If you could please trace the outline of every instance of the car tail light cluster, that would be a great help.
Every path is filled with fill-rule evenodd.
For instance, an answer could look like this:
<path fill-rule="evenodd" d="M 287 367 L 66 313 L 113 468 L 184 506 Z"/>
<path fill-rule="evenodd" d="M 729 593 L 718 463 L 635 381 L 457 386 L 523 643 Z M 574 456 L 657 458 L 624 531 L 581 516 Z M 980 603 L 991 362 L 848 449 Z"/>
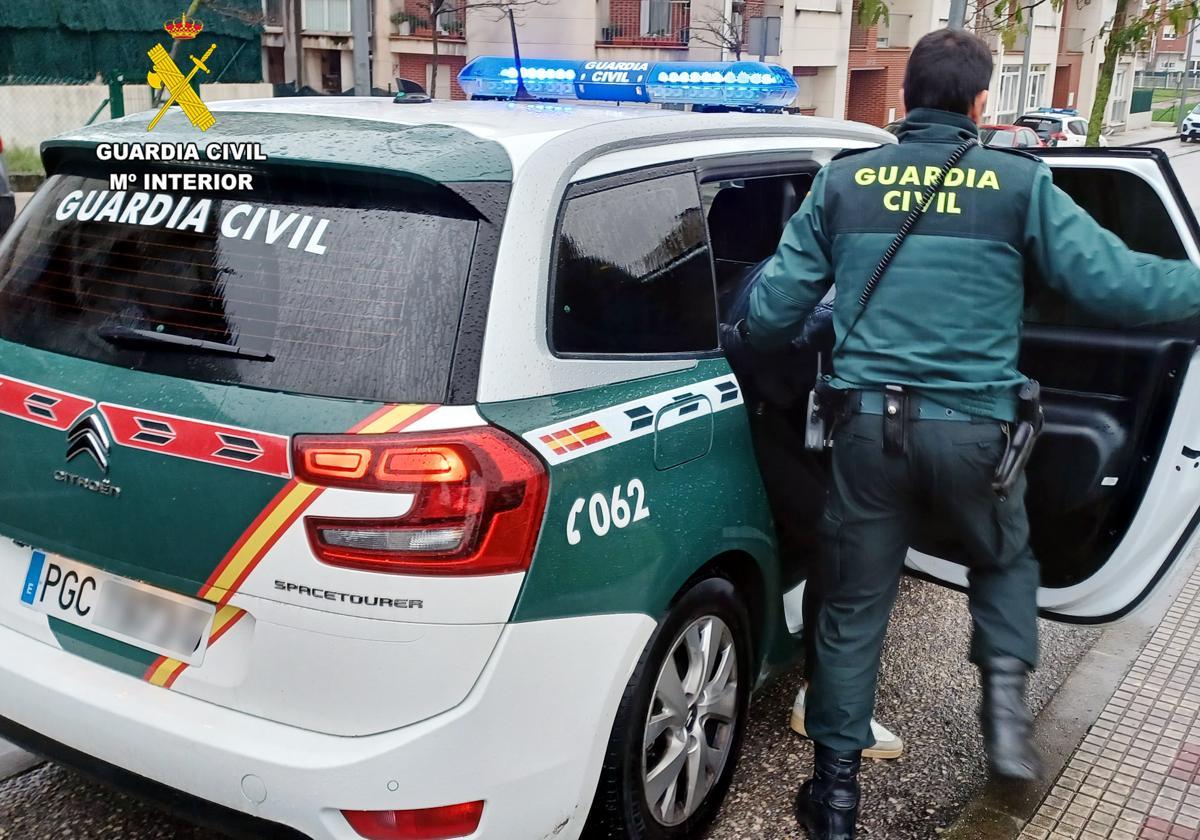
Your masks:
<path fill-rule="evenodd" d="M 411 507 L 401 516 L 388 519 L 308 517 L 304 518 L 311 547 L 319 559 L 332 565 L 383 572 L 437 575 L 482 575 L 519 571 L 528 568 L 544 512 L 548 483 L 545 467 L 520 441 L 495 428 L 483 427 L 455 431 L 382 435 L 297 435 L 293 440 L 293 464 L 297 479 L 320 486 L 413 495 Z"/>
<path fill-rule="evenodd" d="M 1059 131 L 1050 133 L 1050 139 L 1054 145 L 1060 141 L 1068 140 L 1066 133 Z"/>
<path fill-rule="evenodd" d="M 484 808 L 484 801 L 477 801 L 430 809 L 395 811 L 342 811 L 344 816 L 356 833 L 368 840 L 447 840 L 469 836 L 477 831 Z"/>

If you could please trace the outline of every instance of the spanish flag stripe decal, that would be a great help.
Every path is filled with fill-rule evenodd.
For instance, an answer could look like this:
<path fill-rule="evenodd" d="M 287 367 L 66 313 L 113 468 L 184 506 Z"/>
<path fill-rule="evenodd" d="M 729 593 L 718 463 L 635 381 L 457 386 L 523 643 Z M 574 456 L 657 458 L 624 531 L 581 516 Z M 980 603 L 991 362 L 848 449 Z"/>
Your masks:
<path fill-rule="evenodd" d="M 148 670 L 146 679 L 156 685 L 169 687 L 187 666 L 181 661 L 166 657 L 160 657 Z M 225 606 L 218 609 L 214 617 L 209 642 L 210 647 L 234 625 L 246 613 L 237 607 Z"/>
<path fill-rule="evenodd" d="M 287 483 L 240 537 L 198 593 L 199 597 L 219 604 L 209 642 L 210 647 L 245 614 L 241 609 L 229 606 L 228 602 L 259 562 L 286 531 L 323 492 L 323 488 L 293 480 Z M 436 405 L 389 405 L 378 410 L 350 429 L 348 434 L 378 434 L 399 431 L 436 410 Z M 186 663 L 160 656 L 147 670 L 144 679 L 156 685 L 169 687 L 187 667 Z"/>

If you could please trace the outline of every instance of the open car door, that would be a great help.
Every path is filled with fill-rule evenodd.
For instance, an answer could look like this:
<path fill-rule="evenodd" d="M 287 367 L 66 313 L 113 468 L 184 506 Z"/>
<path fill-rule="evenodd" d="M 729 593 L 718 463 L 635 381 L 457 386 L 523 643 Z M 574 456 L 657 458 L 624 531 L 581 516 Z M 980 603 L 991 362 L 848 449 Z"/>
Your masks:
<path fill-rule="evenodd" d="M 1043 572 L 1038 604 L 1047 617 L 1080 622 L 1113 621 L 1137 605 L 1190 546 L 1200 521 L 1200 319 L 1139 329 L 1089 316 L 1050 290 L 1031 272 L 1028 277 L 1020 371 L 1041 383 L 1047 423 L 1028 470 L 1028 507 L 1033 547 Z M 1200 230 L 1163 151 L 1158 149 L 1038 150 L 1053 168 L 1055 183 L 1136 251 L 1200 263 Z M 959 549 L 931 523 L 907 561 L 914 571 L 952 585 L 966 586 L 965 567 L 952 561 Z"/>

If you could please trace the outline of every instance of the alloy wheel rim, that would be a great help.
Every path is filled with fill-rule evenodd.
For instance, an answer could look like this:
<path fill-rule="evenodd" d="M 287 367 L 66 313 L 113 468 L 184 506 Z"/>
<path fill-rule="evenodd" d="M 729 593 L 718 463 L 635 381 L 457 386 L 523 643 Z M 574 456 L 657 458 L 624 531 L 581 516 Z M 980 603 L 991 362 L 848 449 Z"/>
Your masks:
<path fill-rule="evenodd" d="M 656 681 L 643 734 L 643 782 L 646 801 L 655 820 L 665 826 L 678 826 L 694 815 L 718 781 L 729 759 L 738 710 L 738 667 L 736 647 L 729 627 L 717 616 L 705 616 L 692 622 L 675 640 Z"/>

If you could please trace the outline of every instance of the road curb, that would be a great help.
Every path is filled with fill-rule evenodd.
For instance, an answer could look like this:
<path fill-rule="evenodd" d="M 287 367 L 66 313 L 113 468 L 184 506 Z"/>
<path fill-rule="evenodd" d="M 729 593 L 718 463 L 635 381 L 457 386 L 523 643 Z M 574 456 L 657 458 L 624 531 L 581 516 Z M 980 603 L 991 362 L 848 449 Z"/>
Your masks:
<path fill-rule="evenodd" d="M 944 840 L 1015 840 L 1031 818 L 1133 664 L 1200 560 L 1200 552 L 1189 551 L 1185 561 L 1176 563 L 1166 584 L 1144 604 L 1128 616 L 1108 627 L 1059 688 L 1035 720 L 1034 739 L 1045 763 L 1044 782 L 1022 783 L 989 781 L 979 795 L 969 802 L 959 817 L 940 837 Z"/>
<path fill-rule="evenodd" d="M 28 770 L 41 763 L 42 759 L 24 751 L 0 739 L 0 783 Z"/>
<path fill-rule="evenodd" d="M 1134 143 L 1110 146 L 1114 148 L 1127 148 L 1140 146 L 1151 145 L 1168 141 L 1179 139 L 1179 132 L 1174 132 L 1165 136 L 1155 139 L 1139 141 Z"/>

